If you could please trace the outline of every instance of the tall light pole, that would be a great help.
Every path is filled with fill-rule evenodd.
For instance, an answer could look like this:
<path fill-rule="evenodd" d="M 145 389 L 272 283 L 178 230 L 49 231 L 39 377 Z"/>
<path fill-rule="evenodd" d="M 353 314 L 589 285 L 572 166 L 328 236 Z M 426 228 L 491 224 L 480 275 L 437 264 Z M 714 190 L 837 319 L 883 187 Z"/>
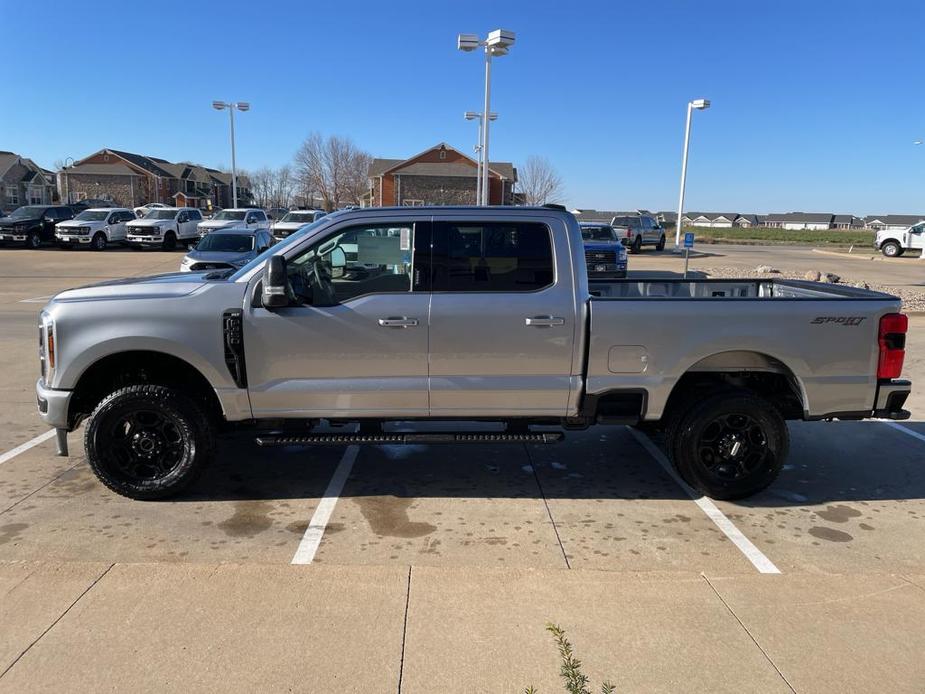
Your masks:
<path fill-rule="evenodd" d="M 485 55 L 485 82 L 484 105 L 481 121 L 481 149 L 480 153 L 483 164 L 481 168 L 481 195 L 480 205 L 489 205 L 490 195 L 488 170 L 489 154 L 490 90 L 491 72 L 491 60 L 493 56 L 502 56 L 507 54 L 509 49 L 515 43 L 515 34 L 511 31 L 498 29 L 489 33 L 485 40 L 480 40 L 478 36 L 473 34 L 459 34 L 457 41 L 458 49 L 465 52 L 473 51 L 480 47 L 484 47 Z"/>
<path fill-rule="evenodd" d="M 238 203 L 236 176 L 235 136 L 234 125 L 234 111 L 236 110 L 244 112 L 249 110 L 250 106 L 248 102 L 232 102 L 212 101 L 212 107 L 217 110 L 221 110 L 228 109 L 230 118 L 231 162 L 232 160 L 232 181 L 233 207 L 237 209 Z"/>
<path fill-rule="evenodd" d="M 687 165 L 692 117 L 693 110 L 704 110 L 710 107 L 710 101 L 706 99 L 697 99 L 689 102 L 687 108 L 687 113 L 681 175 L 680 190 L 676 227 L 675 252 L 679 251 L 680 247 L 680 239 L 686 180 Z"/>
<path fill-rule="evenodd" d="M 64 181 L 65 193 L 66 197 L 64 203 L 68 205 L 71 203 L 70 196 L 68 168 L 68 160 L 70 160 L 72 167 L 75 161 L 73 157 L 66 157 L 64 161 L 63 170 L 64 168 Z"/>
<path fill-rule="evenodd" d="M 464 115 L 465 120 L 473 120 L 477 119 L 479 123 L 478 136 L 478 140 L 475 149 L 477 156 L 477 176 L 476 199 L 476 204 L 481 204 L 482 176 L 483 163 L 482 156 L 482 114 L 478 112 L 467 111 Z M 489 121 L 493 121 L 497 119 L 497 113 L 491 113 L 489 116 Z"/>

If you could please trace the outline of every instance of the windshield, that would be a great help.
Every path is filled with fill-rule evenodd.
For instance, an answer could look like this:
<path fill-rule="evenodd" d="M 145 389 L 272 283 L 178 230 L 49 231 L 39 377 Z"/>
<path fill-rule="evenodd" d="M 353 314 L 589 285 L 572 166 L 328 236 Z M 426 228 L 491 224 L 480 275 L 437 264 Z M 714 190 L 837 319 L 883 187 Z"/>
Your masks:
<path fill-rule="evenodd" d="M 147 219 L 172 220 L 177 215 L 177 210 L 169 209 L 153 209 L 144 217 Z"/>
<path fill-rule="evenodd" d="M 316 231 L 336 220 L 336 217 L 328 217 L 326 216 L 309 225 L 302 227 L 285 239 L 260 254 L 229 277 L 229 281 L 235 281 L 263 263 L 270 256 L 284 251 L 290 246 L 298 242 L 308 234 L 312 234 Z M 208 238 L 211 234 L 204 237 Z"/>
<path fill-rule="evenodd" d="M 247 234 L 223 234 L 214 232 L 203 237 L 196 246 L 196 251 L 223 252 L 243 253 L 253 250 L 254 246 L 254 237 Z"/>
<path fill-rule="evenodd" d="M 245 211 L 241 211 L 223 210 L 217 214 L 212 218 L 215 220 L 244 220 L 246 213 Z"/>
<path fill-rule="evenodd" d="M 282 222 L 309 223 L 313 221 L 315 217 L 315 211 L 303 211 L 301 212 L 291 212 L 285 215 L 281 220 Z"/>
<path fill-rule="evenodd" d="M 614 239 L 613 230 L 609 227 L 583 227 L 581 230 L 583 240 L 588 241 L 613 241 Z"/>
<path fill-rule="evenodd" d="M 42 216 L 47 208 L 39 206 L 25 206 L 19 208 L 12 212 L 9 216 L 10 219 L 29 219 L 38 218 Z"/>
<path fill-rule="evenodd" d="M 77 215 L 74 219 L 82 221 L 103 221 L 108 217 L 109 211 L 86 210 Z"/>

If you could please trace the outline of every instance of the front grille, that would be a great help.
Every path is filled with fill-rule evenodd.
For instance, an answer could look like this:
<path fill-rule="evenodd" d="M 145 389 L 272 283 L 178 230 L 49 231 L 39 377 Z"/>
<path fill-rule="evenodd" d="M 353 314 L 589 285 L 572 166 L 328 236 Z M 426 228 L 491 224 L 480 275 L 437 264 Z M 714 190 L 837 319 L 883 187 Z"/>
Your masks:
<path fill-rule="evenodd" d="M 128 227 L 128 233 L 137 236 L 146 236 L 150 237 L 157 236 L 160 234 L 156 230 L 146 227 Z"/>
<path fill-rule="evenodd" d="M 227 263 L 217 262 L 199 262 L 191 265 L 189 269 L 194 272 L 199 271 L 231 269 L 233 266 Z"/>
<path fill-rule="evenodd" d="M 596 264 L 613 264 L 617 262 L 616 251 L 610 250 L 585 250 L 586 264 L 598 263 Z"/>

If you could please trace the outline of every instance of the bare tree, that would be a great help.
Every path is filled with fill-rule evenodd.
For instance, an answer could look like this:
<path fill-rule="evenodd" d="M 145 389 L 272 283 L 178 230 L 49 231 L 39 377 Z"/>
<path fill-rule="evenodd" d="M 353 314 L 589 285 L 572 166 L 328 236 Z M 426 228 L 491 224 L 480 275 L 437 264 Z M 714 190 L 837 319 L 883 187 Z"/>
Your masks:
<path fill-rule="evenodd" d="M 518 185 L 526 205 L 539 205 L 559 202 L 564 194 L 564 188 L 562 180 L 547 158 L 531 154 L 526 160 L 526 164 L 518 169 Z"/>
<path fill-rule="evenodd" d="M 325 137 L 318 133 L 311 133 L 296 152 L 294 160 L 300 191 L 308 198 L 316 195 L 322 199 L 325 209 L 329 211 L 339 208 L 343 202 L 358 203 L 367 186 L 367 171 L 370 158 L 368 154 L 359 149 L 349 138 L 333 135 Z"/>

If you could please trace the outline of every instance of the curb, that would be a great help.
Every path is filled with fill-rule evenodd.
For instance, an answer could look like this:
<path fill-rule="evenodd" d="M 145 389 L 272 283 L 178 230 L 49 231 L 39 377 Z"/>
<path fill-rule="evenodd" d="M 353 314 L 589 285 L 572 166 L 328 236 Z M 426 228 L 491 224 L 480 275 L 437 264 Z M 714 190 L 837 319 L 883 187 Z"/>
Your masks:
<path fill-rule="evenodd" d="M 880 256 L 872 254 L 862 255 L 864 254 L 852 254 L 844 252 L 825 250 L 817 248 L 811 248 L 812 252 L 824 255 L 827 255 L 842 258 L 847 258 L 872 261 L 882 261 L 884 258 Z"/>

